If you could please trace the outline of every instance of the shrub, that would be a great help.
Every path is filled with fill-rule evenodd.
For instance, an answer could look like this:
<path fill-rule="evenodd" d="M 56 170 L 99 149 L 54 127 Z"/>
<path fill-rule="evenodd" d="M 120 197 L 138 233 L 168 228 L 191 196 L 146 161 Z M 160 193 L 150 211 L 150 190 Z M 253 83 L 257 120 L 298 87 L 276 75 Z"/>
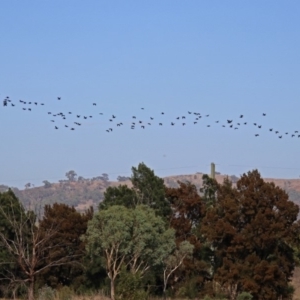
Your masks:
<path fill-rule="evenodd" d="M 69 287 L 67 286 L 63 286 L 58 292 L 58 296 L 59 300 L 70 300 L 72 299 L 74 295 L 74 291 Z"/>
<path fill-rule="evenodd" d="M 119 300 L 143 300 L 148 298 L 148 293 L 144 290 L 143 286 L 143 282 L 142 278 L 139 273 L 135 274 L 133 274 L 123 269 L 118 280 L 116 290 L 116 299 Z"/>
<path fill-rule="evenodd" d="M 54 300 L 56 296 L 56 294 L 55 290 L 50 287 L 46 285 L 44 286 L 38 290 L 37 295 L 37 299 L 40 300 Z"/>
<path fill-rule="evenodd" d="M 249 293 L 247 292 L 243 292 L 241 293 L 237 296 L 237 300 L 250 300 L 254 297 Z"/>

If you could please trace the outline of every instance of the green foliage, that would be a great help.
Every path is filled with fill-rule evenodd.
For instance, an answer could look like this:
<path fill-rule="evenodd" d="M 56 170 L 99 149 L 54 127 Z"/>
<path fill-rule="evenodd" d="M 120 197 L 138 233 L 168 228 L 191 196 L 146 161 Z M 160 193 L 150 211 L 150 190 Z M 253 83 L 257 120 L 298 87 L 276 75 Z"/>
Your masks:
<path fill-rule="evenodd" d="M 215 204 L 216 198 L 216 193 L 218 184 L 217 184 L 216 180 L 212 179 L 209 175 L 205 174 L 204 174 L 202 178 L 203 183 L 201 188 L 200 191 L 202 194 L 204 203 L 205 203 L 207 207 L 213 206 Z"/>
<path fill-rule="evenodd" d="M 16 230 L 15 226 L 22 223 L 25 218 L 26 220 L 26 213 L 23 206 L 15 195 L 12 190 L 9 189 L 8 191 L 0 194 L 0 278 L 5 278 L 1 280 L 5 285 L 9 285 L 11 290 L 20 290 L 18 284 L 13 284 L 9 279 L 12 273 L 15 278 L 22 278 L 22 272 L 18 263 L 18 257 L 14 256 L 8 249 L 5 245 L 5 239 L 13 242 L 16 238 Z M 26 230 L 26 224 L 24 224 L 24 230 Z"/>
<path fill-rule="evenodd" d="M 116 294 L 116 299 L 119 300 L 141 300 L 148 299 L 148 293 L 144 290 L 144 286 L 143 279 L 140 273 L 138 272 L 134 274 L 128 271 L 127 272 L 125 268 L 123 268 L 117 281 Z"/>
<path fill-rule="evenodd" d="M 163 179 L 160 178 L 155 175 L 153 170 L 147 167 L 144 163 L 140 163 L 137 168 L 132 167 L 132 173 L 131 180 L 133 187 L 136 192 L 138 196 L 138 204 L 143 204 L 147 205 L 155 210 L 157 214 L 161 216 L 166 219 L 170 216 L 171 212 L 170 203 L 166 200 L 165 193 L 165 187 Z"/>
<path fill-rule="evenodd" d="M 189 278 L 189 279 L 185 281 L 185 282 L 180 288 L 177 292 L 176 295 L 179 297 L 184 297 L 190 299 L 194 299 L 197 297 L 198 293 L 197 281 L 196 278 Z"/>
<path fill-rule="evenodd" d="M 132 175 L 130 179 L 133 185 L 133 188 L 129 188 L 125 185 L 121 185 L 117 187 L 108 187 L 104 195 L 104 201 L 99 205 L 99 209 L 105 209 L 110 206 L 115 205 L 123 205 L 128 208 L 134 208 L 138 205 L 146 205 L 155 210 L 158 215 L 164 217 L 165 219 L 169 216 L 171 212 L 170 205 L 165 197 L 165 187 L 163 179 L 158 177 L 154 174 L 153 170 L 149 169 L 144 163 L 140 163 L 137 168 L 133 167 L 132 170 Z"/>
<path fill-rule="evenodd" d="M 86 235 L 87 249 L 93 258 L 104 255 L 107 274 L 113 285 L 115 280 L 119 274 L 123 265 L 126 264 L 129 270 L 134 274 L 138 273 L 143 274 L 152 267 L 162 264 L 164 260 L 175 246 L 174 233 L 172 229 L 165 230 L 165 224 L 161 217 L 155 215 L 155 211 L 145 205 L 140 205 L 133 209 L 129 209 L 123 206 L 112 206 L 95 214 L 93 218 L 89 223 Z"/>
<path fill-rule="evenodd" d="M 132 189 L 129 188 L 125 185 L 119 185 L 121 186 L 113 187 L 108 187 L 104 194 L 104 199 L 99 205 L 99 209 L 102 210 L 114 205 L 122 205 L 128 208 L 133 208 L 137 205 L 138 201 L 136 192 Z"/>
<path fill-rule="evenodd" d="M 128 256 L 128 264 L 132 271 L 136 272 L 138 267 L 140 271 L 146 271 L 150 266 L 154 266 L 162 263 L 163 259 L 169 254 L 170 248 L 174 249 L 174 231 L 171 229 L 166 230 L 165 225 L 162 219 L 156 215 L 152 209 L 145 205 L 141 205 L 133 209 L 129 209 L 123 206 L 112 206 L 95 214 L 93 220 L 89 222 L 87 233 L 87 249 L 95 255 L 99 255 L 108 249 L 114 249 L 117 244 L 119 255 L 124 256 L 124 262 L 126 262 L 125 256 Z M 135 259 L 131 260 L 133 256 Z"/>
<path fill-rule="evenodd" d="M 133 263 L 128 264 L 133 272 L 140 270 L 142 273 L 151 267 L 161 265 L 166 257 L 170 254 L 175 247 L 174 233 L 174 229 L 165 229 L 165 224 L 162 218 L 155 214 L 154 210 L 145 205 L 140 205 L 136 207 L 136 209 L 132 210 L 133 220 L 134 221 L 132 230 L 131 251 L 131 256 L 135 258 Z"/>
<path fill-rule="evenodd" d="M 244 292 L 240 293 L 237 297 L 237 300 L 249 300 L 253 299 L 253 297 L 250 293 L 246 292 Z"/>

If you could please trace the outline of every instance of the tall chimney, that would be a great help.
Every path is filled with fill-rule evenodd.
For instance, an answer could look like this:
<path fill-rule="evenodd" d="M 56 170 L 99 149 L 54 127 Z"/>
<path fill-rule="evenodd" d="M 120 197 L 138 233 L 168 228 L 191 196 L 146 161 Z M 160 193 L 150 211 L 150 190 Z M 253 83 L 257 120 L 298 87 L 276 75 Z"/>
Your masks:
<path fill-rule="evenodd" d="M 214 179 L 215 179 L 215 164 L 213 163 L 211 163 L 211 178 Z"/>

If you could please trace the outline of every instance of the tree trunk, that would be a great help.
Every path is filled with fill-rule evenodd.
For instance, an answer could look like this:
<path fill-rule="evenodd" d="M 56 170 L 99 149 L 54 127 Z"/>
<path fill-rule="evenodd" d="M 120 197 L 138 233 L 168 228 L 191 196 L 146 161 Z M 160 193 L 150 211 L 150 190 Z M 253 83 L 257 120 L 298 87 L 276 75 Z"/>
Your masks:
<path fill-rule="evenodd" d="M 163 298 L 166 300 L 167 298 L 167 278 L 164 283 L 163 290 Z"/>
<path fill-rule="evenodd" d="M 28 300 L 34 300 L 34 278 L 30 278 L 28 290 Z"/>
<path fill-rule="evenodd" d="M 111 299 L 114 300 L 115 300 L 115 290 L 114 279 L 111 279 Z"/>

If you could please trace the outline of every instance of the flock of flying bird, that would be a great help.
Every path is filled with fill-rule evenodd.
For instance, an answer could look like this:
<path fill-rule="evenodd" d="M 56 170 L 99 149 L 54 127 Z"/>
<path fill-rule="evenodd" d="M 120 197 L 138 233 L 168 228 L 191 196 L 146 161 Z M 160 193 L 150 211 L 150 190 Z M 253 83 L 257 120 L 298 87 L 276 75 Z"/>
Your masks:
<path fill-rule="evenodd" d="M 156 116 L 148 116 L 148 120 L 141 120 L 135 115 L 131 116 L 131 121 L 129 121 L 130 127 L 133 130 L 137 128 L 145 129 L 147 127 L 155 124 L 159 126 L 167 125 L 174 126 L 178 124 L 181 126 L 185 126 L 189 124 L 197 125 L 200 121 L 201 118 L 207 118 L 211 115 L 202 115 L 198 112 L 187 111 L 184 115 L 177 116 L 174 120 L 167 123 L 166 119 L 163 121 Z M 70 111 L 65 113 L 61 112 L 52 112 L 48 111 L 47 113 L 50 117 L 50 122 L 54 123 L 54 129 L 57 130 L 61 127 L 57 119 L 65 120 L 69 120 L 71 115 L 77 120 L 71 124 L 69 123 L 61 125 L 65 128 L 74 131 L 76 127 L 80 127 L 84 121 L 93 118 L 93 115 L 74 114 Z M 37 106 L 44 106 L 44 103 L 19 100 L 19 102 L 14 102 L 7 96 L 3 101 L 3 107 L 13 107 L 21 105 L 22 110 L 30 112 Z M 223 127 L 227 127 L 236 130 L 246 125 L 251 123 L 244 121 L 244 115 L 240 114 L 238 120 L 238 121 L 227 119 L 222 123 L 217 120 L 213 122 L 220 125 Z M 268 131 L 276 134 L 281 140 L 284 136 L 288 136 L 300 138 L 298 130 L 291 132 L 281 132 L 272 128 L 268 128 Z M 119 127 L 123 126 L 123 122 L 118 122 L 115 114 L 112 114 L 107 120 L 112 125 L 104 130 L 109 133 L 113 131 L 114 126 Z M 262 129 L 262 125 L 255 123 L 250 124 L 256 127 L 257 131 L 254 135 L 257 137 L 260 135 L 258 131 Z M 165 112 L 160 112 L 160 116 L 164 118 Z M 266 113 L 262 113 L 261 116 L 266 118 Z M 91 106 L 97 106 L 97 103 L 91 103 Z M 57 97 L 57 101 L 61 101 L 61 97 Z M 101 117 L 104 113 L 98 112 Z M 207 127 L 211 127 L 211 125 L 206 125 Z M 144 108 L 140 109 L 144 111 Z"/>

